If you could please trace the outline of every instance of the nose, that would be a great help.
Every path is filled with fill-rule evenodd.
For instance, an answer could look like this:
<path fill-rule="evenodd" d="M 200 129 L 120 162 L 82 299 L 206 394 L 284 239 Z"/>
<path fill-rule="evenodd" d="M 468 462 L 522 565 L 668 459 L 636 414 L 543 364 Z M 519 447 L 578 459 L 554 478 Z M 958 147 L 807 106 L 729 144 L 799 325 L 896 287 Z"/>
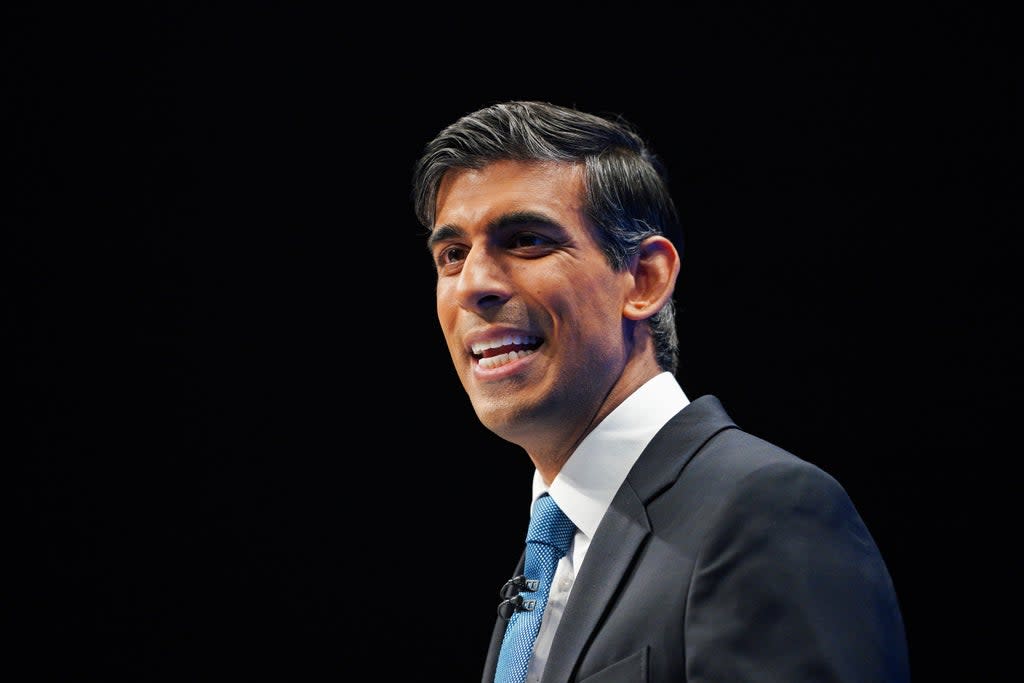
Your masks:
<path fill-rule="evenodd" d="M 485 246 L 479 245 L 471 248 L 462 265 L 456 289 L 459 305 L 468 311 L 481 312 L 501 305 L 511 297 L 511 286 L 503 265 L 493 252 Z"/>

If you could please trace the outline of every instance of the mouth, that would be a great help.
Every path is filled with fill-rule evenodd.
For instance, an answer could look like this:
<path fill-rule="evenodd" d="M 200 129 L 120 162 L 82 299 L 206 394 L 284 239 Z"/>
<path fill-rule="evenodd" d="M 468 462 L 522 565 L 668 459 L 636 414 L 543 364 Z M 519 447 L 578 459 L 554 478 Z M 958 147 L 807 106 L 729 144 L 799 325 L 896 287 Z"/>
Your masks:
<path fill-rule="evenodd" d="M 502 338 L 485 342 L 473 343 L 471 353 L 476 360 L 480 368 L 489 370 L 497 368 L 534 353 L 543 344 L 543 338 L 528 335 L 508 335 Z"/>

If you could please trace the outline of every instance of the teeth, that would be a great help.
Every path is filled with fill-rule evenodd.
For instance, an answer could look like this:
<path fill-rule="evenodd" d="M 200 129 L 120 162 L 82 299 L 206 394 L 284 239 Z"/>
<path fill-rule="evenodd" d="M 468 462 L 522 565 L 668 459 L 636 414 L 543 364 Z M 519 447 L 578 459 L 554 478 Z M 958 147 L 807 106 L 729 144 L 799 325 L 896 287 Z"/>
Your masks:
<path fill-rule="evenodd" d="M 533 336 L 525 335 L 508 335 L 503 338 L 490 341 L 473 344 L 471 350 L 474 354 L 478 355 L 489 349 L 512 345 L 520 345 L 524 344 L 529 345 L 534 344 L 538 342 L 538 338 Z M 491 360 L 504 357 L 506 353 Z"/>
<path fill-rule="evenodd" d="M 514 351 L 487 358 L 481 358 L 479 361 L 479 367 L 486 369 L 493 369 L 528 355 L 535 353 L 535 350 L 522 350 L 520 351 Z"/>

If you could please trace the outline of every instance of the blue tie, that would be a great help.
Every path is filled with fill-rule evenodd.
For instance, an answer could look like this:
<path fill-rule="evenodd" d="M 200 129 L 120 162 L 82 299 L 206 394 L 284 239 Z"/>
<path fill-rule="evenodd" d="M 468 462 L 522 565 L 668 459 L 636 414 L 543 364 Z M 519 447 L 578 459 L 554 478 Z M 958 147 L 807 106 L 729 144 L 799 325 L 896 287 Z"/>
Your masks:
<path fill-rule="evenodd" d="M 525 679 L 532 653 L 534 641 L 537 636 L 556 567 L 559 561 L 567 552 L 576 528 L 557 505 L 551 496 L 545 493 L 535 502 L 527 537 L 526 555 L 524 569 L 525 587 L 519 595 L 524 599 L 509 619 L 499 655 L 494 683 L 522 683 Z"/>

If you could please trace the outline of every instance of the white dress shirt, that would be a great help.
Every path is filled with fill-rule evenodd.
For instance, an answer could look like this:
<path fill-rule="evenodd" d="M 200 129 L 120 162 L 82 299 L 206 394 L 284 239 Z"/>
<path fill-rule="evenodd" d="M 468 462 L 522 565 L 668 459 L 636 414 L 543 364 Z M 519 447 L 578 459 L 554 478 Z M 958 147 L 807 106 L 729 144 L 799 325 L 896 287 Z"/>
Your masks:
<path fill-rule="evenodd" d="M 526 683 L 538 683 L 547 661 L 554 633 L 561 618 L 576 575 L 583 563 L 592 538 L 617 491 L 645 447 L 666 422 L 690 402 L 672 373 L 663 372 L 649 380 L 610 413 L 579 445 L 548 488 L 538 472 L 534 473 L 531 506 L 542 493 L 548 492 L 577 529 L 569 552 L 557 566 L 527 675 Z"/>

